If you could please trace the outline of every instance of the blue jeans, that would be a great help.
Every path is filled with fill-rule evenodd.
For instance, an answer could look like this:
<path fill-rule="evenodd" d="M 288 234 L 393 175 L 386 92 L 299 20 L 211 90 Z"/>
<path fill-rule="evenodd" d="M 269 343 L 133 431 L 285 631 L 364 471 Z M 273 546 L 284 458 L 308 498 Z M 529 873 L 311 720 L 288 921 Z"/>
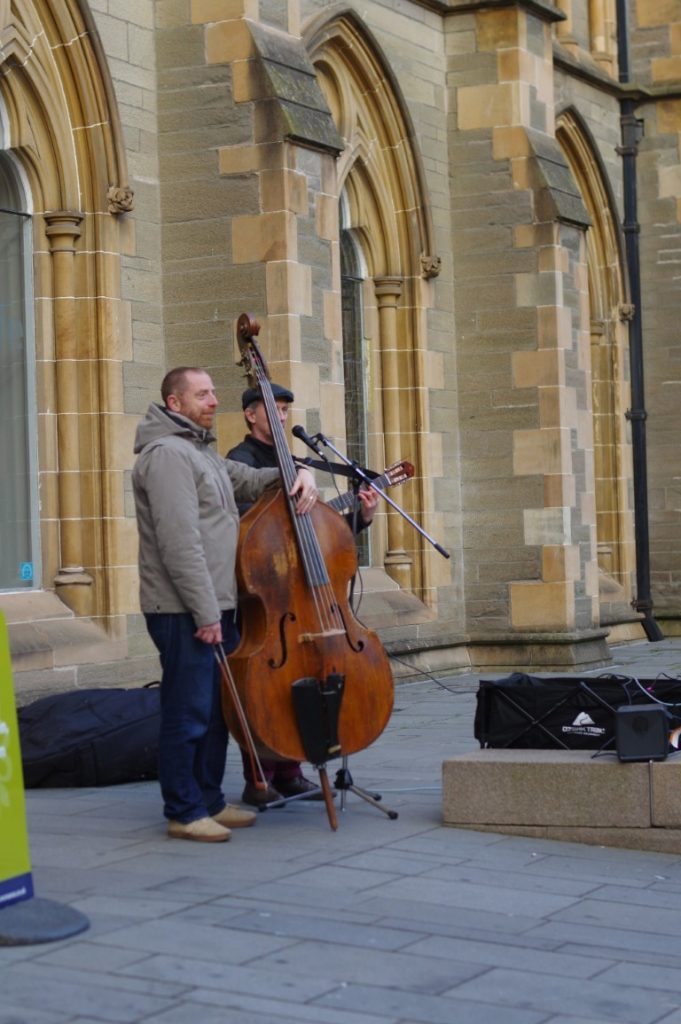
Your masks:
<path fill-rule="evenodd" d="M 159 750 L 159 777 L 166 818 L 186 823 L 218 813 L 225 805 L 222 783 L 225 769 L 228 733 L 222 712 L 220 674 L 213 646 L 196 639 L 194 618 L 188 613 L 154 613 L 145 615 L 148 631 L 159 652 L 162 670 L 161 689 L 161 720 Z M 239 639 L 234 610 L 223 611 L 221 622 L 224 648 L 227 654 L 236 649 Z"/>

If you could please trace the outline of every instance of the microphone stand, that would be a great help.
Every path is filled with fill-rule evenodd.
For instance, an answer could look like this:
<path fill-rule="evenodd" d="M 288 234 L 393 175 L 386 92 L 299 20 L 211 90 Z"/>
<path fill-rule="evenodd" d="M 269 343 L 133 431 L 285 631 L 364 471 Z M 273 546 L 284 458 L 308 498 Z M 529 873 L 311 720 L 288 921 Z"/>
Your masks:
<path fill-rule="evenodd" d="M 357 483 L 361 482 L 353 466 L 349 466 L 342 463 L 331 462 L 320 452 L 317 460 L 307 457 L 293 456 L 294 462 L 298 465 L 320 470 L 334 476 L 339 475 L 351 478 Z M 370 479 L 377 478 L 380 474 L 372 470 L 362 468 L 361 471 Z"/>
<path fill-rule="evenodd" d="M 450 559 L 450 553 L 445 549 L 418 524 L 381 488 L 374 483 L 366 471 L 354 461 L 350 459 L 335 447 L 331 441 L 322 433 L 318 433 L 311 438 L 305 437 L 300 433 L 295 435 L 302 439 L 319 455 L 321 454 L 315 444 L 309 444 L 310 441 L 319 442 L 329 448 L 344 464 L 352 469 L 353 475 L 382 497 L 396 511 L 445 558 Z"/>
<path fill-rule="evenodd" d="M 321 432 L 310 438 L 302 429 L 294 430 L 294 435 L 305 442 L 330 467 L 331 465 L 319 449 L 318 444 L 322 444 L 331 450 L 353 472 L 348 474 L 352 477 L 354 488 L 358 490 L 360 482 L 363 482 L 383 498 L 408 522 L 444 557 L 449 558 L 450 554 L 425 531 L 395 502 L 378 486 L 372 480 L 366 471 L 336 448 Z M 334 785 L 341 793 L 340 809 L 344 812 L 346 792 L 349 791 L 361 798 L 391 819 L 399 817 L 397 812 L 381 805 L 381 795 L 377 793 L 371 794 L 355 784 L 349 769 L 347 756 L 342 756 L 342 766 L 336 773 Z"/>

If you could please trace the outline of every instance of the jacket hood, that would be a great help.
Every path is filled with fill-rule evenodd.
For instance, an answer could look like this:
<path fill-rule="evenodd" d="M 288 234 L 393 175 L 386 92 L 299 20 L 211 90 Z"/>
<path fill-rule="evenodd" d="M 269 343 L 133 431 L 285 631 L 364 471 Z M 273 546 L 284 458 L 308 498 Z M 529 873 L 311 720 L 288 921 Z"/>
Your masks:
<path fill-rule="evenodd" d="M 175 435 L 184 436 L 191 440 L 206 443 L 210 443 L 216 440 L 213 434 L 182 415 L 175 413 L 156 403 L 152 403 L 146 414 L 137 427 L 134 444 L 134 451 L 136 455 L 147 445 L 164 437 Z"/>

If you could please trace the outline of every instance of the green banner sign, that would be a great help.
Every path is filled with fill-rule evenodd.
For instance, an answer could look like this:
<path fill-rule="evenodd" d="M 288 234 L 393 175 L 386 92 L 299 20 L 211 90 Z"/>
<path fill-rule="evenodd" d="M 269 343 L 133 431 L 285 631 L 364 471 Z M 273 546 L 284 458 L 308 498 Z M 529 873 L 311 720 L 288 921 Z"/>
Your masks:
<path fill-rule="evenodd" d="M 22 766 L 12 676 L 8 634 L 4 616 L 0 611 L 0 915 L 3 907 L 33 897 L 33 889 L 26 819 Z"/>

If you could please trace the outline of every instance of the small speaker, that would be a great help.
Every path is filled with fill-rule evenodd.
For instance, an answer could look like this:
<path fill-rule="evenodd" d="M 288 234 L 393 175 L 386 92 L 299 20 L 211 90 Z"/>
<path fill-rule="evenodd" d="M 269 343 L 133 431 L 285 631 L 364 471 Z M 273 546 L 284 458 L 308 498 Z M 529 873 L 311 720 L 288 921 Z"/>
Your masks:
<path fill-rule="evenodd" d="M 624 705 L 615 710 L 615 729 L 616 749 L 619 760 L 623 762 L 642 761 L 660 761 L 666 759 L 669 749 L 669 740 L 670 718 L 669 713 L 665 707 L 656 705 Z"/>

